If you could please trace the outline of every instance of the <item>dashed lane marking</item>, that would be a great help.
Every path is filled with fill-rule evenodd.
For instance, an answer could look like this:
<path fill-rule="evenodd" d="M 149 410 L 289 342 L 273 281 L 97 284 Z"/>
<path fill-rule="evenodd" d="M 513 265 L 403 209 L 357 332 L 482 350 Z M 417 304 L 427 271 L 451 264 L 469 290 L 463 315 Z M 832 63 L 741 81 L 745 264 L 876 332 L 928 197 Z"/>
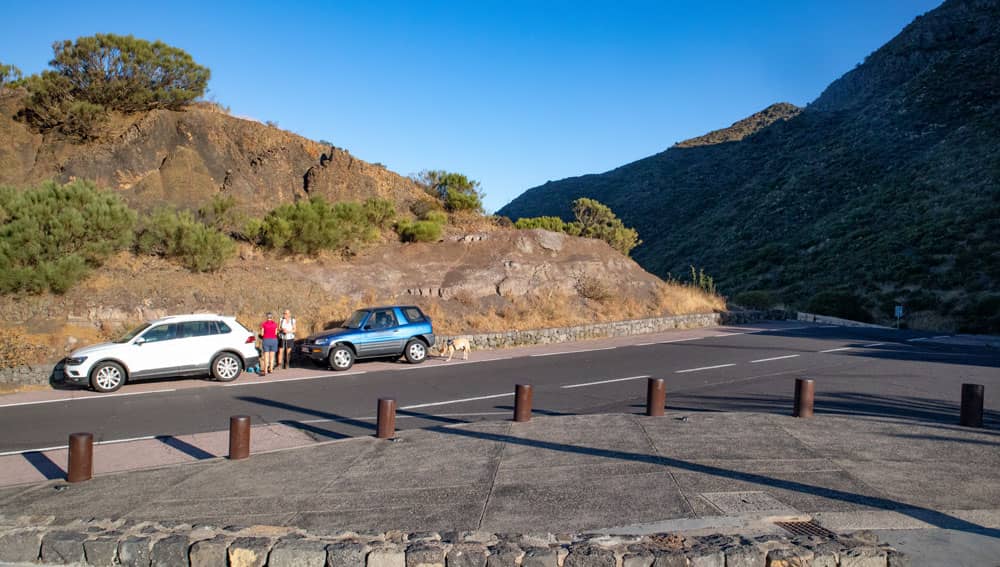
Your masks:
<path fill-rule="evenodd" d="M 827 353 L 843 351 L 850 350 L 853 348 L 851 347 L 838 347 L 840 348 L 836 348 L 819 351 L 819 352 L 823 353 Z"/>
<path fill-rule="evenodd" d="M 404 410 L 416 409 L 468 402 L 505 397 L 511 397 L 515 395 L 514 391 L 507 393 L 497 394 L 482 396 L 437 402 L 412 405 L 399 408 L 399 409 Z"/>
<path fill-rule="evenodd" d="M 869 344 L 863 345 L 863 348 L 870 348 L 874 347 L 881 346 L 885 345 L 885 343 L 873 343 Z"/>
<path fill-rule="evenodd" d="M 695 368 L 690 369 L 678 370 L 674 373 L 686 373 L 707 370 L 729 367 L 737 365 L 734 363 L 729 363 L 731 364 L 726 364 Z"/>
<path fill-rule="evenodd" d="M 790 355 L 780 356 L 762 359 L 752 360 L 751 363 L 757 363 L 773 361 L 778 360 L 788 359 L 797 357 L 801 356 L 798 354 L 792 354 Z"/>

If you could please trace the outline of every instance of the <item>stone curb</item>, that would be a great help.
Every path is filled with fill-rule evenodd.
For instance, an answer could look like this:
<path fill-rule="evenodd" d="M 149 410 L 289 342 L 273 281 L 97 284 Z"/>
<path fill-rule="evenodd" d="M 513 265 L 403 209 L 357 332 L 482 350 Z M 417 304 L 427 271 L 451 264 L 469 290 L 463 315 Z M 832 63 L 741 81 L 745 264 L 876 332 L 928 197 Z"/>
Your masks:
<path fill-rule="evenodd" d="M 51 517 L 0 518 L 0 563 L 27 563 L 49 565 L 205 566 L 210 565 L 289 567 L 295 566 L 368 567 L 647 567 L 678 566 L 723 567 L 733 566 L 768 567 L 811 565 L 834 567 L 883 567 L 909 565 L 908 558 L 891 547 L 880 545 L 870 532 L 828 537 L 806 536 L 686 536 L 671 534 L 628 536 L 491 534 L 486 532 L 408 533 L 395 531 L 373 534 L 344 531 L 325 534 L 278 526 L 220 527 L 125 520 L 92 520 L 53 525 Z"/>

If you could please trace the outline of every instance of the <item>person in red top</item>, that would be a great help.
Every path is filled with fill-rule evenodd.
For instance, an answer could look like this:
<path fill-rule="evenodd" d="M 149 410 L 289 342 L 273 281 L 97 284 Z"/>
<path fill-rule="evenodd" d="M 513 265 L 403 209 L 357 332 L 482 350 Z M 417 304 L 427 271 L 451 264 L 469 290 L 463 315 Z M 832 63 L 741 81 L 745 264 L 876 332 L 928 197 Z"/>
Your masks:
<path fill-rule="evenodd" d="M 275 371 L 275 354 L 278 349 L 278 340 L 277 333 L 278 325 L 274 320 L 273 313 L 268 312 L 266 321 L 261 324 L 261 330 L 263 357 L 261 368 L 262 372 L 262 376 Z"/>

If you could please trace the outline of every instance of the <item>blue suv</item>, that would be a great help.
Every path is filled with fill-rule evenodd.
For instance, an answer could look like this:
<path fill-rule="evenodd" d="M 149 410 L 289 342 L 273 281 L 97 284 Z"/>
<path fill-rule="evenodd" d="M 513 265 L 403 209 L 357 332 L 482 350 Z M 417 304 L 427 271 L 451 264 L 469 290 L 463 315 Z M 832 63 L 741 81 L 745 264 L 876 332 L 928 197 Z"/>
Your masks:
<path fill-rule="evenodd" d="M 424 361 L 427 357 L 429 348 L 435 341 L 431 320 L 417 306 L 384 306 L 356 310 L 340 327 L 309 336 L 300 347 L 301 353 L 317 362 L 328 364 L 333 370 L 348 370 L 357 359 L 404 356 L 408 362 L 416 364 Z"/>

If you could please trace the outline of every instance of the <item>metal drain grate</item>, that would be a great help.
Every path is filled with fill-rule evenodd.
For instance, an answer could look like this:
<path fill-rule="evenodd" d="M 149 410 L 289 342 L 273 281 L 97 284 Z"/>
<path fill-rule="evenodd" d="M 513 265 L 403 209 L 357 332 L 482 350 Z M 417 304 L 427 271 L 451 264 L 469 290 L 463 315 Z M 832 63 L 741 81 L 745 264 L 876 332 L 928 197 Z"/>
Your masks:
<path fill-rule="evenodd" d="M 773 523 L 778 526 L 784 529 L 794 535 L 809 535 L 829 538 L 836 537 L 835 533 L 818 524 L 813 520 L 808 521 L 777 521 Z"/>

